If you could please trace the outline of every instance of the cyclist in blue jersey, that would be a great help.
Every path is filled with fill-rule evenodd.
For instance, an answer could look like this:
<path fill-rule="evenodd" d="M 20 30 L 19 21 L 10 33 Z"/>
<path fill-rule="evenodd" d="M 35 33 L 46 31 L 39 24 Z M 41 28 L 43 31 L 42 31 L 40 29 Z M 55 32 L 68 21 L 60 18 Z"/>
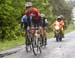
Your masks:
<path fill-rule="evenodd" d="M 27 29 L 27 26 L 31 26 L 32 16 L 29 17 L 29 20 L 27 20 L 27 16 L 25 15 L 23 15 L 21 19 L 21 28 Z"/>

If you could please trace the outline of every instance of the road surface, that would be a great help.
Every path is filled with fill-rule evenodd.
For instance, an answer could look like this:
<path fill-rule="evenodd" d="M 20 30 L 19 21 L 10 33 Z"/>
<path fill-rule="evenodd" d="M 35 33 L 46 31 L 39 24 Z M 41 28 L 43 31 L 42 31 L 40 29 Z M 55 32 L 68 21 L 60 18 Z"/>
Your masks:
<path fill-rule="evenodd" d="M 24 47 L 23 50 L 20 51 L 16 53 L 6 56 L 2 57 L 3 58 L 75 58 L 75 31 L 71 32 L 65 35 L 65 39 L 64 37 L 62 42 L 57 42 L 56 43 L 55 38 L 52 38 L 48 40 L 48 44 L 46 48 L 42 48 L 42 54 L 38 54 L 37 56 L 34 56 L 32 52 L 28 53 L 27 54 Z"/>

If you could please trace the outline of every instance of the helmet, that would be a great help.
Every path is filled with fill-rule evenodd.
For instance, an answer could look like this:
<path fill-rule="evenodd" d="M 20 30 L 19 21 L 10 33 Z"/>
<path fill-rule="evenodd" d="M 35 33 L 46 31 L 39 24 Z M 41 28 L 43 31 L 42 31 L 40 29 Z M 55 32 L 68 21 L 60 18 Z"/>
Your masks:
<path fill-rule="evenodd" d="M 59 17 L 58 15 L 57 20 L 60 21 L 61 19 L 60 15 Z"/>
<path fill-rule="evenodd" d="M 64 19 L 64 16 L 62 15 L 60 15 L 61 19 Z"/>
<path fill-rule="evenodd" d="M 40 14 L 41 17 L 45 17 L 45 14 Z"/>
<path fill-rule="evenodd" d="M 27 7 L 31 7 L 32 5 L 32 3 L 30 2 L 26 2 L 25 6 Z"/>

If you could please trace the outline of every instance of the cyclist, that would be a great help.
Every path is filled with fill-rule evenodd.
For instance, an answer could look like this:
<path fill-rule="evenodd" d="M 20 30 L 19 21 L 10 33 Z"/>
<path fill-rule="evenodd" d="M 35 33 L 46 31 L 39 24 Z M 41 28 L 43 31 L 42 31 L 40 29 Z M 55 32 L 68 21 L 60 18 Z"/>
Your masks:
<path fill-rule="evenodd" d="M 45 42 L 45 45 L 47 45 L 47 34 L 48 22 L 45 16 L 46 15 L 42 13 L 41 15 L 40 13 L 41 19 L 42 26 L 43 28 L 43 32 L 42 30 L 43 34 L 41 35 L 45 38 L 42 38 L 42 46 Z"/>
<path fill-rule="evenodd" d="M 32 3 L 30 2 L 26 2 L 25 6 L 26 6 L 25 14 L 26 14 L 28 18 L 27 19 L 28 21 L 30 16 L 32 19 L 32 23 L 36 26 L 37 25 L 38 27 L 41 23 L 40 17 L 40 13 L 38 9 L 34 7 L 32 7 Z M 30 23 L 30 22 L 29 21 L 29 23 Z"/>
<path fill-rule="evenodd" d="M 45 30 L 45 27 L 47 32 L 48 22 L 48 21 L 46 17 L 45 18 L 45 14 L 41 14 L 41 18 L 42 26 Z"/>
<path fill-rule="evenodd" d="M 62 37 L 64 37 L 64 29 L 63 31 L 64 22 L 61 17 L 62 16 L 58 16 L 58 17 L 53 23 L 53 25 L 54 29 L 56 25 L 60 25 L 59 26 L 61 29 Z M 55 33 L 55 32 L 54 31 L 54 33 Z M 54 35 L 54 37 L 55 37 L 55 36 Z"/>

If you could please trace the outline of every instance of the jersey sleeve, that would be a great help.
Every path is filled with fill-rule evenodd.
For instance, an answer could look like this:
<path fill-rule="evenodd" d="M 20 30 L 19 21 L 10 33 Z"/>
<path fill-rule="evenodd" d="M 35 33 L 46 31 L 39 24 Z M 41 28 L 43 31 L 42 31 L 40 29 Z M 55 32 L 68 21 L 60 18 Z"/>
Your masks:
<path fill-rule="evenodd" d="M 24 22 L 24 19 L 23 21 L 24 17 L 22 17 L 21 20 L 21 22 Z"/>
<path fill-rule="evenodd" d="M 21 18 L 21 22 L 25 22 L 27 18 L 25 15 Z"/>

